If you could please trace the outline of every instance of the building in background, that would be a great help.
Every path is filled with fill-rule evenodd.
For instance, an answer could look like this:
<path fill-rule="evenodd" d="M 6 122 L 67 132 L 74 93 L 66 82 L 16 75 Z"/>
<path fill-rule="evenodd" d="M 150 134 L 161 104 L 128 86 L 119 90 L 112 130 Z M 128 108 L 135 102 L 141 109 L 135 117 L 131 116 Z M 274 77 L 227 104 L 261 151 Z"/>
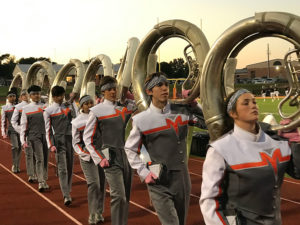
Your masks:
<path fill-rule="evenodd" d="M 268 62 L 268 61 L 261 62 L 253 64 L 247 65 L 246 68 L 241 69 L 237 69 L 235 73 L 236 81 L 238 83 L 248 83 L 256 80 L 257 81 L 261 81 L 264 83 L 268 83 L 268 81 L 286 80 L 287 74 L 287 72 L 285 68 L 284 61 L 283 59 L 273 59 Z M 296 70 L 300 70 L 300 63 L 297 61 L 292 61 L 292 65 L 295 69 Z"/>

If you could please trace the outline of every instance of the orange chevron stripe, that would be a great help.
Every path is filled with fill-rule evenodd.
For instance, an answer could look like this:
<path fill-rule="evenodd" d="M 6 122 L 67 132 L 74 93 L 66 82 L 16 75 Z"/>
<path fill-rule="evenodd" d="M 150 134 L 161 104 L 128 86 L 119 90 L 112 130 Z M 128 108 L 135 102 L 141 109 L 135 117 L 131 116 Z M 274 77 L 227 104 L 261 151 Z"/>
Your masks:
<path fill-rule="evenodd" d="M 175 121 L 174 123 L 172 120 L 171 120 L 167 118 L 166 121 L 167 125 L 165 126 L 159 127 L 145 131 L 142 133 L 145 135 L 161 131 L 169 129 L 171 129 L 172 126 L 175 131 L 177 135 L 178 133 L 178 127 L 179 125 L 183 126 L 188 124 L 188 121 L 182 121 L 182 120 L 181 116 L 178 116 Z"/>
<path fill-rule="evenodd" d="M 29 115 L 38 113 L 43 112 L 43 109 L 42 108 L 38 108 L 38 110 L 36 111 L 26 113 L 26 115 Z"/>
<path fill-rule="evenodd" d="M 121 110 L 123 111 L 121 111 L 117 109 L 115 109 L 116 113 L 114 114 L 109 115 L 105 116 L 98 117 L 99 120 L 107 119 L 116 117 L 121 116 L 124 122 L 125 118 L 125 114 L 131 114 L 132 112 L 133 111 L 128 111 L 126 107 L 125 107 Z"/>
<path fill-rule="evenodd" d="M 281 153 L 280 149 L 276 149 L 273 153 L 271 157 L 267 154 L 265 152 L 261 152 L 259 153 L 262 160 L 259 162 L 253 162 L 241 164 L 232 165 L 231 168 L 234 170 L 239 170 L 252 168 L 259 167 L 268 166 L 269 164 L 270 163 L 273 168 L 275 173 L 277 174 L 277 170 L 278 163 L 285 162 L 290 160 L 290 155 L 283 157 L 281 154 Z"/>

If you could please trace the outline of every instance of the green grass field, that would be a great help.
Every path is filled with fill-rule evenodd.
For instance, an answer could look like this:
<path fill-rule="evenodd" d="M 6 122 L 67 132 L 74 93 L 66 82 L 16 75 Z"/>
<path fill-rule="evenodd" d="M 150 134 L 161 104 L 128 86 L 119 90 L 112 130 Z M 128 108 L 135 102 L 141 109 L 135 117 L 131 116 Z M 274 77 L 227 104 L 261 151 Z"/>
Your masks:
<path fill-rule="evenodd" d="M 281 100 L 282 102 L 282 99 L 272 101 L 272 99 L 266 99 L 265 101 L 262 99 L 257 99 L 257 103 L 259 107 L 260 116 L 259 119 L 261 122 L 265 116 L 269 114 L 273 114 L 277 121 L 279 123 L 281 119 L 278 110 L 278 105 Z M 298 109 L 295 107 L 291 107 L 287 104 L 289 103 L 287 101 L 283 106 L 282 110 L 283 110 L 284 115 L 289 115 L 296 111 Z"/>

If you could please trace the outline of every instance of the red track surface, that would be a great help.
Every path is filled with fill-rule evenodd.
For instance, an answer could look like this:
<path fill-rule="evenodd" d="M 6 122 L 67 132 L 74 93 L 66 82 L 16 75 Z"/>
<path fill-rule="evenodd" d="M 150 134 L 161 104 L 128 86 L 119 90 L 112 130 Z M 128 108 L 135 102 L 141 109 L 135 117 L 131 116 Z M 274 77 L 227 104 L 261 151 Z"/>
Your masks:
<path fill-rule="evenodd" d="M 87 196 L 87 189 L 83 174 L 80 167 L 79 161 L 77 156 L 75 157 L 72 193 L 73 202 L 71 206 L 67 207 L 63 205 L 63 200 L 59 186 L 58 179 L 55 175 L 55 162 L 54 157 L 50 158 L 48 183 L 50 186 L 50 191 L 41 194 L 37 190 L 37 183 L 33 184 L 28 184 L 25 168 L 25 163 L 24 154 L 22 154 L 21 173 L 17 174 L 11 173 L 11 147 L 8 140 L 4 140 L 0 139 L 1 152 L 0 165 L 0 225 L 47 225 L 53 224 L 57 225 L 64 224 L 87 224 L 88 213 Z M 149 204 L 149 198 L 145 184 L 141 183 L 136 174 L 132 186 L 132 192 L 128 225 L 153 225 L 160 224 L 158 219 L 154 210 Z M 287 178 L 284 182 L 282 189 L 282 216 L 284 225 L 294 225 L 300 223 L 300 181 Z M 187 225 L 204 224 L 198 203 L 200 194 L 202 178 L 202 169 L 203 159 L 192 157 L 189 161 L 189 166 L 192 184 L 192 190 L 189 213 L 187 221 Z M 110 208 L 109 204 L 110 198 L 107 192 L 105 205 L 106 206 L 104 214 L 105 220 L 105 224 L 110 224 Z"/>

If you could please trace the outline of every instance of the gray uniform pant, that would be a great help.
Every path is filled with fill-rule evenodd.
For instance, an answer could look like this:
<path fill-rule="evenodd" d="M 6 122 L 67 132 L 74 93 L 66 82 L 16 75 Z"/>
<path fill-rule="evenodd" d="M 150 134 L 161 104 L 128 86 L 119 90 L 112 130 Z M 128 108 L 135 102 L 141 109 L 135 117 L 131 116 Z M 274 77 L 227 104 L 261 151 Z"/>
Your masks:
<path fill-rule="evenodd" d="M 14 132 L 9 132 L 9 136 L 12 146 L 12 163 L 13 165 L 16 169 L 20 167 L 20 161 L 22 149 L 21 145 L 20 140 L 19 134 Z"/>
<path fill-rule="evenodd" d="M 160 222 L 164 225 L 183 225 L 185 224 L 189 206 L 190 195 L 191 189 L 191 183 L 187 167 L 184 165 L 181 170 L 175 171 L 169 171 L 168 176 L 168 185 L 152 184 L 148 186 L 149 193 L 154 207 L 158 215 Z"/>
<path fill-rule="evenodd" d="M 72 186 L 73 164 L 73 153 L 72 140 L 72 136 L 70 135 L 55 135 L 55 145 L 57 149 L 56 156 L 56 157 L 58 172 L 60 186 L 63 196 L 64 197 L 70 197 L 71 188 Z"/>
<path fill-rule="evenodd" d="M 88 161 L 83 161 L 85 160 L 80 159 L 81 168 L 82 168 L 84 175 L 85 176 L 88 188 L 88 203 L 89 215 L 97 213 L 103 214 L 104 210 L 105 192 L 106 184 L 105 180 L 105 176 L 103 168 L 98 165 L 97 167 L 92 160 Z"/>
<path fill-rule="evenodd" d="M 47 147 L 46 138 L 45 140 L 45 135 L 43 135 L 40 137 L 28 138 L 28 141 L 29 149 L 30 147 L 33 151 L 35 159 L 36 167 L 36 172 L 37 178 L 39 183 L 47 180 L 48 178 L 48 159 L 49 151 Z"/>
<path fill-rule="evenodd" d="M 33 151 L 32 147 L 29 147 L 25 148 L 25 155 L 26 165 L 27 175 L 30 176 L 34 176 L 36 173 L 35 164 L 35 160 Z"/>
<path fill-rule="evenodd" d="M 111 225 L 126 225 L 128 220 L 128 213 L 130 196 L 132 176 L 132 171 L 128 163 L 124 163 L 124 169 L 119 167 L 120 166 L 113 165 L 110 167 L 104 169 L 105 175 L 110 188 L 111 206 Z"/>

